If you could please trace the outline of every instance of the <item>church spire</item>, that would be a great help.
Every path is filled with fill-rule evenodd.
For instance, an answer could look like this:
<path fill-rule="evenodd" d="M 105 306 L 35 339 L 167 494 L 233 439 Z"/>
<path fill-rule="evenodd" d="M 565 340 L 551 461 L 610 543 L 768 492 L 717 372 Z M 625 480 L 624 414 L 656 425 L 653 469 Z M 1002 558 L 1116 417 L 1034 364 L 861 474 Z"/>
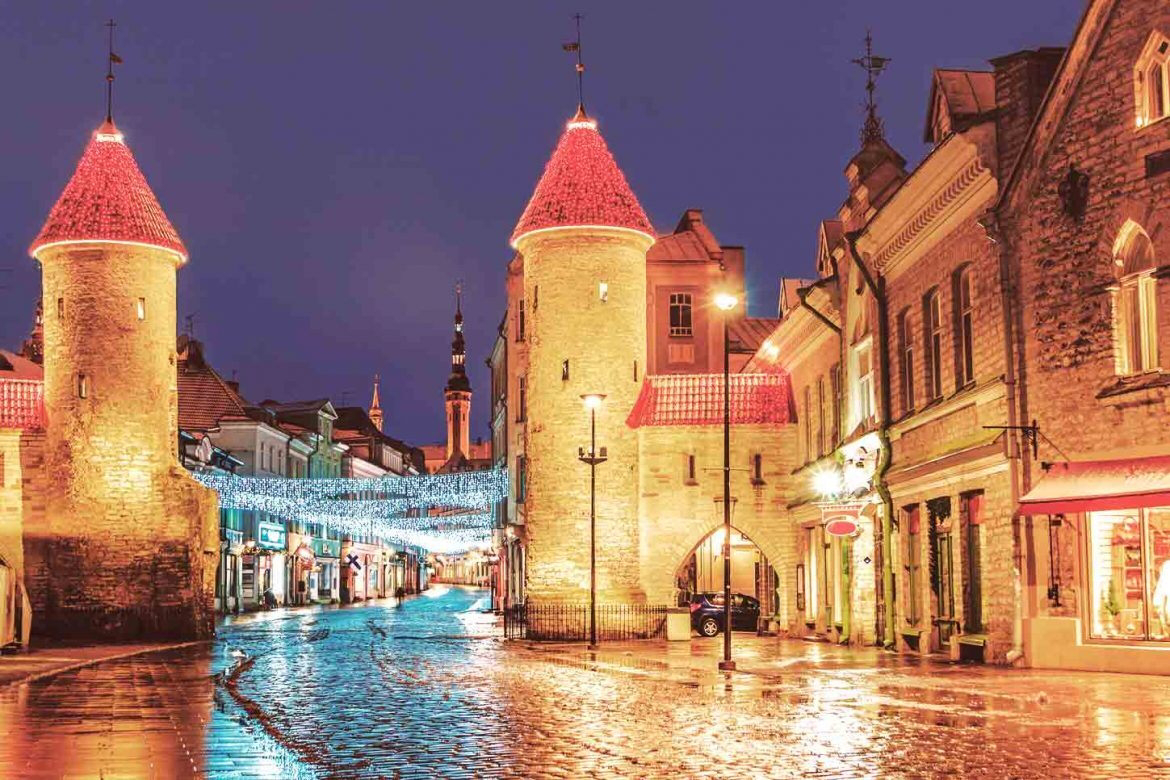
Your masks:
<path fill-rule="evenodd" d="M 380 378 L 378 374 L 375 374 L 373 388 L 373 394 L 371 404 L 369 408 L 368 416 L 379 432 L 383 432 L 383 423 L 384 419 L 382 410 L 380 405 L 379 388 Z"/>
<path fill-rule="evenodd" d="M 469 439 L 472 390 L 465 366 L 466 351 L 463 330 L 463 317 L 461 305 L 462 283 L 455 286 L 456 300 L 456 309 L 454 319 L 454 335 L 451 345 L 451 371 L 445 388 L 444 395 L 447 423 L 447 459 L 460 455 L 466 458 L 470 455 Z"/>
<path fill-rule="evenodd" d="M 465 364 L 466 352 L 463 330 L 463 316 L 461 308 L 461 300 L 462 286 L 460 282 L 455 288 L 456 298 L 456 310 L 454 318 L 454 335 L 451 345 L 451 371 L 446 387 L 447 391 L 457 391 L 466 392 L 470 391 L 470 383 L 467 377 Z"/>

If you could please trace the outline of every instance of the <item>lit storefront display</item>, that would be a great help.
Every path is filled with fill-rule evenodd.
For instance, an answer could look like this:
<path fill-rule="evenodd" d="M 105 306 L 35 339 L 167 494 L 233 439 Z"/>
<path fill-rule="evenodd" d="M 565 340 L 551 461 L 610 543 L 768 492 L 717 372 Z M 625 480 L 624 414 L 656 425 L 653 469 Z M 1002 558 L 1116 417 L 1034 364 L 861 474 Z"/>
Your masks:
<path fill-rule="evenodd" d="M 1034 665 L 1131 671 L 1149 671 L 1165 662 L 1157 660 L 1170 648 L 1170 456 L 1120 460 L 1061 463 L 1053 465 L 1031 491 L 1020 500 L 1020 515 L 1047 516 L 1048 543 L 1049 603 L 1032 620 L 1032 643 L 1029 649 Z M 1062 595 L 1069 591 L 1061 576 L 1067 567 L 1071 572 L 1077 600 L 1069 603 Z M 1065 548 L 1079 559 L 1070 569 L 1060 554 Z M 1071 621 L 1077 628 L 1065 629 L 1060 622 Z"/>
<path fill-rule="evenodd" d="M 1088 515 L 1090 635 L 1095 638 L 1164 641 L 1170 641 L 1170 506 L 1139 509 L 1093 512 Z"/>

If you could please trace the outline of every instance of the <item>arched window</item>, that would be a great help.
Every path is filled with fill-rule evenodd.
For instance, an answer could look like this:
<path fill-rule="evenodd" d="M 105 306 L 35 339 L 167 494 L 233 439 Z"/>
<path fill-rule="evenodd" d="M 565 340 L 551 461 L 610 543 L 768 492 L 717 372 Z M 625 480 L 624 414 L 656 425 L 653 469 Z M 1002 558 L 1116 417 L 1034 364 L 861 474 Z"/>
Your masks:
<path fill-rule="evenodd" d="M 1136 124 L 1140 128 L 1170 115 L 1170 38 L 1156 31 L 1150 37 L 1134 67 L 1134 81 L 1137 117 Z"/>
<path fill-rule="evenodd" d="M 1154 274 L 1156 264 L 1153 246 L 1146 231 L 1130 220 L 1122 229 L 1114 246 L 1114 261 L 1118 283 L 1114 289 L 1114 332 L 1118 374 L 1132 375 L 1158 369 L 1157 318 L 1157 281 Z"/>

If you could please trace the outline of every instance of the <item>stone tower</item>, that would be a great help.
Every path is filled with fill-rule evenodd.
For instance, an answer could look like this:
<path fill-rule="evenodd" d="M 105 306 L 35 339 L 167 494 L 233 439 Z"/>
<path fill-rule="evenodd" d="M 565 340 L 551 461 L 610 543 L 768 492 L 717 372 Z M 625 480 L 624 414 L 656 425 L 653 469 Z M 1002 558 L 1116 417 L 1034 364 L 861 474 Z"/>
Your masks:
<path fill-rule="evenodd" d="M 447 427 L 447 459 L 451 458 L 457 453 L 461 453 L 466 457 L 470 456 L 469 434 L 470 428 L 469 423 L 472 391 L 465 364 L 466 354 L 463 330 L 463 316 L 461 310 L 461 289 L 456 287 L 456 311 L 454 319 L 454 335 L 452 343 L 451 370 L 444 392 Z"/>
<path fill-rule="evenodd" d="M 29 250 L 42 268 L 47 483 L 45 527 L 26 530 L 26 549 L 34 612 L 34 632 L 52 636 L 114 639 L 203 637 L 212 633 L 218 520 L 215 495 L 191 479 L 177 461 L 176 270 L 187 261 L 187 251 L 139 169 L 117 126 L 108 118 L 92 136 L 73 175 Z"/>
<path fill-rule="evenodd" d="M 380 405 L 379 388 L 379 376 L 375 374 L 372 399 L 368 414 L 369 418 L 380 433 L 383 429 L 384 419 L 383 412 Z"/>
<path fill-rule="evenodd" d="M 578 460 L 578 448 L 589 446 L 589 417 L 581 395 L 604 394 L 606 398 L 597 412 L 597 444 L 607 448 L 609 461 L 597 467 L 597 578 L 599 602 L 625 602 L 645 600 L 639 582 L 639 483 L 636 433 L 625 424 L 638 395 L 646 362 L 646 254 L 655 236 L 650 222 L 592 120 L 581 107 L 565 129 L 511 238 L 512 246 L 522 254 L 530 362 L 527 378 L 528 458 L 526 520 L 529 537 L 527 565 L 528 593 L 533 600 L 585 601 L 589 584 L 589 469 Z"/>

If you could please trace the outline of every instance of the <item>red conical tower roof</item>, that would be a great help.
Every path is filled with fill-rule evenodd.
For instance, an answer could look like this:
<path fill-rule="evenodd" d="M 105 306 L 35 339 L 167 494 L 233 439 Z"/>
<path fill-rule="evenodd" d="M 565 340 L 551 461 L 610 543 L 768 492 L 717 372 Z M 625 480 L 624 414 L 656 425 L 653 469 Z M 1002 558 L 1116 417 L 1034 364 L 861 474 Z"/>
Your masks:
<path fill-rule="evenodd" d="M 521 237 L 534 231 L 565 227 L 592 226 L 628 229 L 645 234 L 653 241 L 655 235 L 651 223 L 609 150 L 594 121 L 588 118 L 582 109 L 568 122 L 536 188 L 512 235 L 511 243 L 514 248 Z"/>
<path fill-rule="evenodd" d="M 63 243 L 102 242 L 134 244 L 157 247 L 177 253 L 180 263 L 186 261 L 188 253 L 177 232 L 165 214 L 113 121 L 106 120 L 94 133 L 73 175 L 49 215 L 44 226 L 30 247 L 30 253 L 34 258 L 46 247 Z"/>

